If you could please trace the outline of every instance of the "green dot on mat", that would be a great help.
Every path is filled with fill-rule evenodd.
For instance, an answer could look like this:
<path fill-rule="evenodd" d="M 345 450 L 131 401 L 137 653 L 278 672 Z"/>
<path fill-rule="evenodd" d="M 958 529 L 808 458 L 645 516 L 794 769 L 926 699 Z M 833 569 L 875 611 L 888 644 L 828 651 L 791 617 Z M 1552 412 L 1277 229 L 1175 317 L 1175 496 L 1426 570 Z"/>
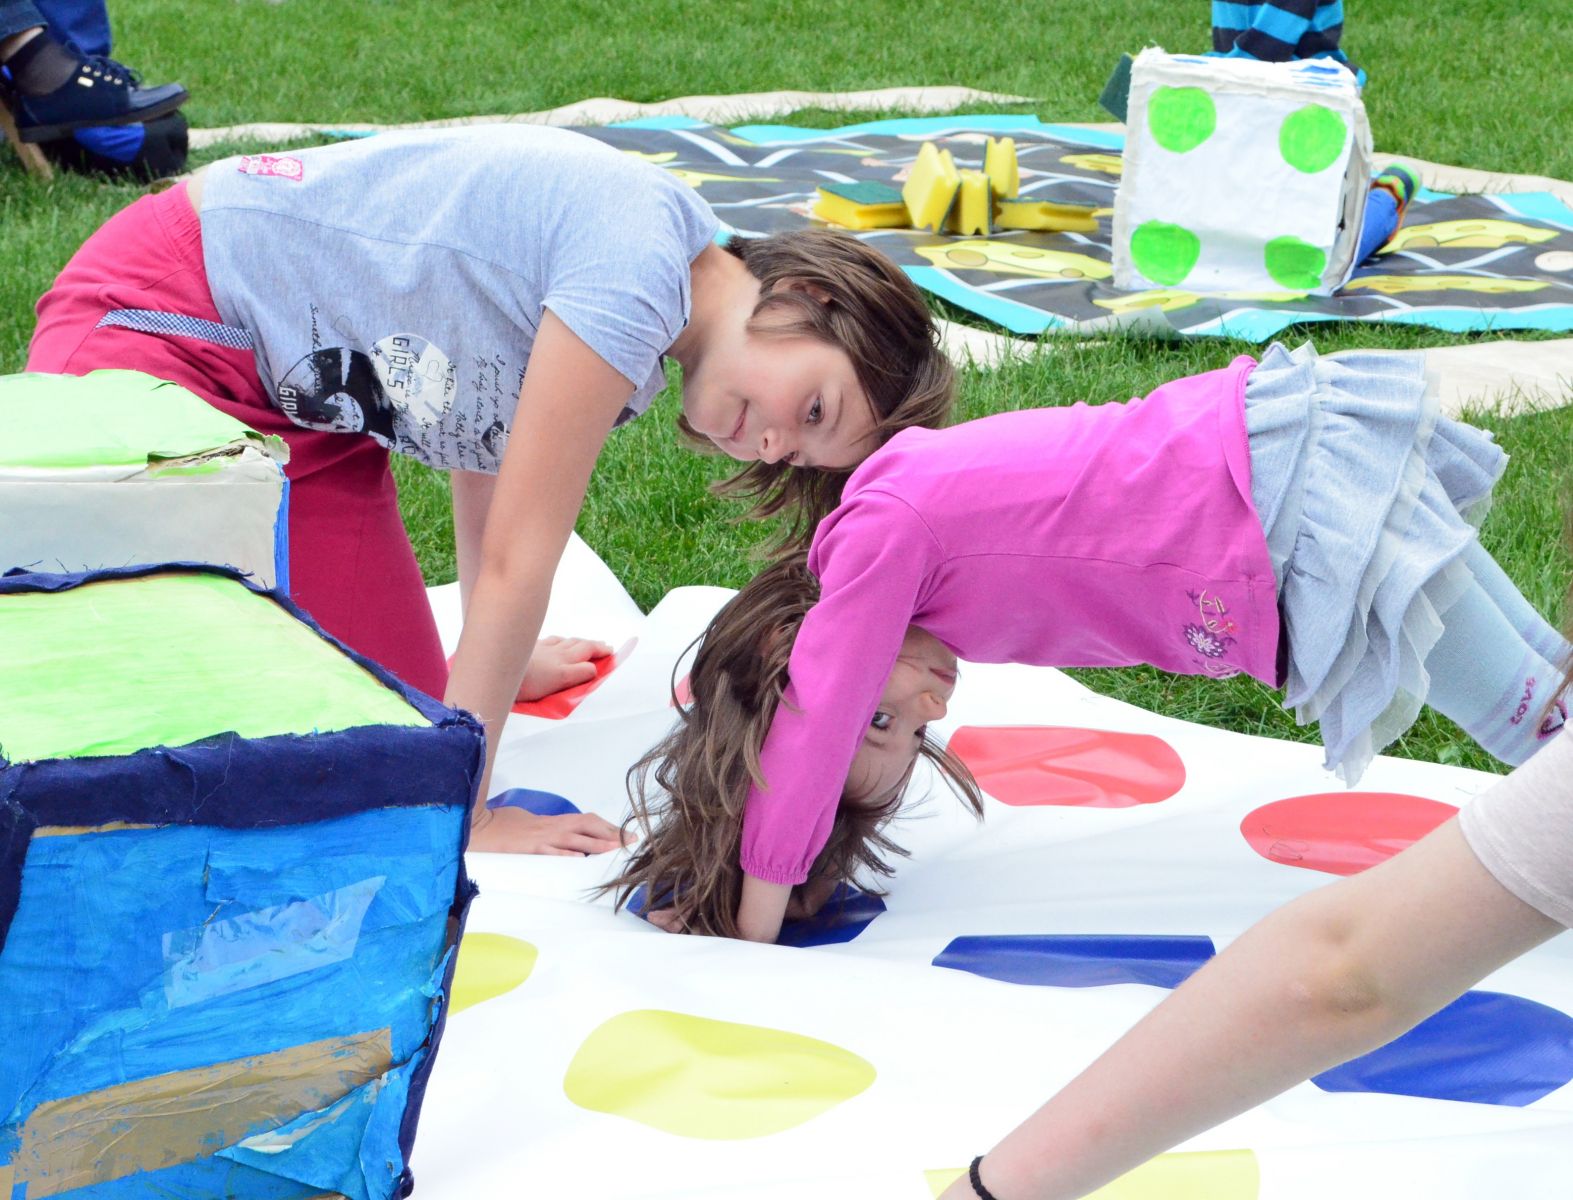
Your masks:
<path fill-rule="evenodd" d="M 1149 99 L 1146 115 L 1148 126 L 1154 140 L 1162 147 L 1175 153 L 1185 153 L 1204 143 L 1215 130 L 1217 117 L 1214 101 L 1205 90 L 1195 87 L 1166 87 L 1156 88 Z"/>
<path fill-rule="evenodd" d="M 1322 105 L 1310 104 L 1294 112 L 1284 119 L 1279 131 L 1279 145 L 1282 156 L 1289 165 L 1306 174 L 1315 174 L 1334 164 L 1341 154 L 1349 130 L 1343 117 Z"/>
<path fill-rule="evenodd" d="M 1296 291 L 1310 291 L 1319 286 L 1327 263 L 1327 255 L 1320 249 L 1291 235 L 1272 239 L 1265 247 L 1265 266 L 1273 280 L 1286 289 Z"/>
<path fill-rule="evenodd" d="M 1156 283 L 1166 286 L 1176 286 L 1185 279 L 1196 264 L 1200 251 L 1200 240 L 1196 234 L 1184 227 L 1159 221 L 1148 221 L 1139 226 L 1131 235 L 1131 252 L 1133 261 L 1142 275 Z"/>

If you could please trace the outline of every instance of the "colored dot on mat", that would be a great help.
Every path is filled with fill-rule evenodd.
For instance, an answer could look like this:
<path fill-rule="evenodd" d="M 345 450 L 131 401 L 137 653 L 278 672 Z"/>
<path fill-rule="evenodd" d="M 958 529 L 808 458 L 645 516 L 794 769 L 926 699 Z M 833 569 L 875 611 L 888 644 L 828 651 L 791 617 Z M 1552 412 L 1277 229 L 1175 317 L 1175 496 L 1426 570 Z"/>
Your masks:
<path fill-rule="evenodd" d="M 964 761 L 985 791 L 1004 804 L 1015 806 L 1127 807 L 1164 801 L 1179 791 L 1185 781 L 1185 768 L 1178 754 L 1162 739 L 1151 735 L 1057 726 L 963 726 L 949 739 L 949 749 Z"/>
<path fill-rule="evenodd" d="M 1324 251 L 1296 237 L 1285 236 L 1269 240 L 1264 251 L 1265 267 L 1272 279 L 1284 289 L 1294 291 L 1311 291 L 1320 285 L 1322 274 L 1326 267 L 1327 257 Z"/>
<path fill-rule="evenodd" d="M 1130 247 L 1133 260 L 1141 275 L 1163 286 L 1176 286 L 1184 280 L 1195 266 L 1200 254 L 1200 240 L 1196 234 L 1184 227 L 1152 219 L 1138 226 L 1131 236 Z"/>
<path fill-rule="evenodd" d="M 449 1010 L 450 1015 L 513 990 L 527 980 L 536 962 L 538 950 L 532 944 L 507 935 L 475 932 L 466 934 L 462 940 L 454 973 Z"/>
<path fill-rule="evenodd" d="M 784 922 L 777 944 L 805 948 L 851 942 L 887 909 L 883 899 L 842 882 L 814 917 Z"/>
<path fill-rule="evenodd" d="M 623 1117 L 669 1133 L 700 1139 L 733 1140 L 765 1136 L 796 1127 L 866 1090 L 877 1074 L 870 1063 L 841 1047 L 796 1033 L 661 1010 L 637 1010 L 616 1015 L 593 1031 L 580 1046 L 566 1072 L 564 1090 L 570 1100 L 584 1109 Z"/>
<path fill-rule="evenodd" d="M 638 642 L 636 638 L 628 641 L 613 654 L 594 661 L 596 675 L 586 682 L 551 693 L 537 700 L 517 702 L 511 707 L 513 713 L 555 720 L 566 719 L 588 695 L 600 687 L 610 673 L 628 657 Z"/>
<path fill-rule="evenodd" d="M 993 935 L 954 938 L 932 961 L 933 965 L 962 971 L 1005 982 L 1038 986 L 1087 987 L 1136 983 L 1174 989 L 1216 953 L 1211 939 L 1204 936 L 1115 935 Z"/>
<path fill-rule="evenodd" d="M 776 944 L 804 948 L 851 942 L 887 909 L 880 897 L 868 893 L 842 882 L 816 915 L 810 918 L 785 921 Z M 631 913 L 647 920 L 650 907 L 648 886 L 640 885 L 630 896 L 626 906 Z M 655 907 L 663 907 L 670 903 L 669 897 L 663 897 L 662 903 Z"/>
<path fill-rule="evenodd" d="M 693 697 L 689 675 L 685 674 L 673 687 L 672 703 L 676 706 L 685 706 L 693 703 Z"/>
<path fill-rule="evenodd" d="M 1148 127 L 1155 142 L 1166 150 L 1182 154 L 1195 148 L 1207 140 L 1216 129 L 1217 115 L 1213 99 L 1205 90 L 1195 87 L 1161 87 L 1154 90 L 1149 100 L 1146 113 Z"/>
<path fill-rule="evenodd" d="M 1250 1149 L 1163 1154 L 1088 1195 L 1086 1200 L 1257 1200 L 1261 1177 L 1254 1153 Z M 940 1196 L 947 1187 L 967 1173 L 965 1167 L 924 1172 L 933 1198 Z"/>
<path fill-rule="evenodd" d="M 490 798 L 487 803 L 487 808 L 515 807 L 534 814 L 544 816 L 575 814 L 583 811 L 570 800 L 554 793 L 524 788 L 511 788 Z"/>
<path fill-rule="evenodd" d="M 1573 1016 L 1522 997 L 1472 990 L 1391 1043 L 1313 1078 L 1315 1085 L 1329 1092 L 1372 1092 L 1507 1106 L 1527 1106 L 1573 1081 Z"/>
<path fill-rule="evenodd" d="M 1293 168 L 1307 174 L 1315 174 L 1334 164 L 1341 156 L 1349 131 L 1346 121 L 1341 115 L 1322 105 L 1310 104 L 1290 114 L 1280 125 L 1279 146 L 1283 158 Z"/>
<path fill-rule="evenodd" d="M 1350 876 L 1388 859 L 1456 815 L 1457 809 L 1442 802 L 1405 794 L 1369 792 L 1340 792 L 1305 795 L 1281 800 L 1259 807 L 1246 816 L 1239 827 L 1248 844 L 1259 854 L 1275 863 Z"/>

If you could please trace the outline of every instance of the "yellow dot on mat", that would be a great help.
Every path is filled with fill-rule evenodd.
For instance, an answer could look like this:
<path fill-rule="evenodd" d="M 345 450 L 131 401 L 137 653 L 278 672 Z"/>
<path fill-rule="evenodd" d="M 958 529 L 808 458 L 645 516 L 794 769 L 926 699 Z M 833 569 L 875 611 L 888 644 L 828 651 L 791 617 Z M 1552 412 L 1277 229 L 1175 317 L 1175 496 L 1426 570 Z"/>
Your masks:
<path fill-rule="evenodd" d="M 1254 1153 L 1249 1150 L 1220 1151 L 1165 1154 L 1154 1159 L 1088 1195 L 1087 1200 L 1257 1200 L 1259 1192 L 1259 1172 Z M 925 1171 L 925 1176 L 932 1195 L 938 1198 L 952 1182 L 968 1173 L 964 1167 Z M 987 1184 L 987 1163 L 985 1159 L 984 1176 Z"/>
<path fill-rule="evenodd" d="M 466 934 L 461 943 L 453 981 L 449 1011 L 451 1015 L 471 1006 L 507 993 L 525 982 L 538 959 L 536 946 L 508 935 L 485 933 Z"/>
<path fill-rule="evenodd" d="M 660 1010 L 636 1010 L 617 1015 L 596 1028 L 580 1046 L 567 1070 L 563 1087 L 570 1101 L 588 1110 L 620 1116 L 657 1129 L 687 1137 L 721 1140 L 761 1137 L 796 1127 L 865 1090 L 877 1075 L 871 1063 L 840 1047 L 796 1033 Z"/>

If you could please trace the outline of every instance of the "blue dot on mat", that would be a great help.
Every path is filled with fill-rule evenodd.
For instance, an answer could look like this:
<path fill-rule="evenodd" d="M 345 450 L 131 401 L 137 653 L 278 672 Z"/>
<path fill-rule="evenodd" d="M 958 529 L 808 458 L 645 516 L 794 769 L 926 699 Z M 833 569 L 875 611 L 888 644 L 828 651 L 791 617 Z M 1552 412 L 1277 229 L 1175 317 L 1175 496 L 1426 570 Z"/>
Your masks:
<path fill-rule="evenodd" d="M 1037 986 L 1086 987 L 1137 983 L 1169 988 L 1176 987 L 1216 953 L 1211 938 L 1201 936 L 1117 935 L 999 935 L 955 938 L 933 961 L 933 965 L 964 971 L 1000 981 Z"/>
<path fill-rule="evenodd" d="M 803 948 L 851 942 L 877 917 L 887 909 L 882 899 L 844 883 L 837 887 L 818 914 L 809 919 L 785 921 L 778 939 L 778 944 Z M 642 885 L 631 894 L 626 906 L 629 912 L 646 920 L 650 908 L 648 888 Z M 671 902 L 667 894 L 656 907 L 662 907 Z"/>
<path fill-rule="evenodd" d="M 627 910 L 634 915 L 647 920 L 650 909 L 648 887 L 642 884 L 633 891 L 625 905 Z M 663 896 L 663 906 L 670 898 Z"/>
<path fill-rule="evenodd" d="M 866 893 L 842 882 L 816 915 L 808 919 L 785 922 L 778 940 L 779 944 L 800 947 L 822 946 L 850 942 L 865 930 L 875 918 L 886 911 L 886 905 L 880 897 Z"/>
<path fill-rule="evenodd" d="M 515 807 L 537 815 L 548 816 L 581 813 L 581 809 L 562 796 L 547 792 L 524 788 L 513 788 L 492 797 L 488 802 L 488 808 Z"/>
<path fill-rule="evenodd" d="M 1573 1018 L 1557 1009 L 1520 997 L 1485 991 L 1470 991 L 1407 1033 L 1376 1050 L 1313 1078 L 1314 1084 L 1326 1091 L 1370 1092 L 1509 1106 L 1526 1106 L 1573 1081 Z"/>

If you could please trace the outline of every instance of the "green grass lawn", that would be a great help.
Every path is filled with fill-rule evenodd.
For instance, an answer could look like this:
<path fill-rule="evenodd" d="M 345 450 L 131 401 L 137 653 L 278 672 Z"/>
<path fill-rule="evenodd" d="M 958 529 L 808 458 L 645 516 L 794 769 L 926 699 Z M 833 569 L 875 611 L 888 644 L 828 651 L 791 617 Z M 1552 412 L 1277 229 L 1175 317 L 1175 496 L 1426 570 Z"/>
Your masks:
<path fill-rule="evenodd" d="M 539 109 L 597 95 L 647 101 L 688 94 L 794 89 L 827 90 L 952 83 L 1033 97 L 1015 109 L 1066 122 L 1104 119 L 1094 100 L 1118 52 L 1156 43 L 1172 50 L 1201 50 L 1208 40 L 1207 6 L 1198 0 L 1056 0 L 1052 3 L 963 4 L 937 0 L 868 0 L 856 6 L 822 0 L 581 0 L 524 4 L 502 0 L 114 0 L 118 55 L 156 82 L 179 78 L 193 91 L 186 113 L 196 127 L 263 121 L 404 121 Z M 1496 0 L 1349 0 L 1345 48 L 1372 76 L 1365 96 L 1378 149 L 1476 167 L 1573 178 L 1573 87 L 1573 6 L 1545 3 L 1511 6 Z M 600 463 L 579 528 L 646 608 L 671 587 L 693 583 L 741 584 L 751 570 L 746 550 L 760 532 L 729 523 L 729 510 L 704 492 L 726 465 L 679 449 L 672 432 L 675 398 L 670 389 L 648 416 L 616 434 Z M 46 186 L 22 175 L 9 151 L 0 151 L 0 372 L 21 368 L 35 299 L 84 237 L 139 192 L 134 186 L 66 176 Z M 1571 569 L 1559 539 L 1561 507 L 1568 502 L 1573 409 L 1504 420 L 1480 416 L 1515 457 L 1483 537 L 1541 610 L 1558 613 Z M 1168 378 L 1217 366 L 1251 346 L 1116 339 L 1093 345 L 1048 342 L 1034 360 L 961 380 L 962 415 L 1142 394 Z M 1250 732 L 1304 738 L 1263 687 L 1241 680 L 1222 684 L 1135 670 L 1078 673 L 1093 686 L 1154 710 Z M 429 581 L 454 577 L 445 480 L 410 463 L 397 469 L 408 526 Z M 1399 753 L 1491 768 L 1492 762 L 1446 722 L 1428 716 L 1397 747 Z M 1318 347 L 1443 345 L 1445 335 L 1399 327 L 1315 327 Z M 809 112 L 791 118 L 806 126 L 843 123 L 845 115 Z M 237 143 L 204 152 L 199 163 L 247 148 Z"/>

